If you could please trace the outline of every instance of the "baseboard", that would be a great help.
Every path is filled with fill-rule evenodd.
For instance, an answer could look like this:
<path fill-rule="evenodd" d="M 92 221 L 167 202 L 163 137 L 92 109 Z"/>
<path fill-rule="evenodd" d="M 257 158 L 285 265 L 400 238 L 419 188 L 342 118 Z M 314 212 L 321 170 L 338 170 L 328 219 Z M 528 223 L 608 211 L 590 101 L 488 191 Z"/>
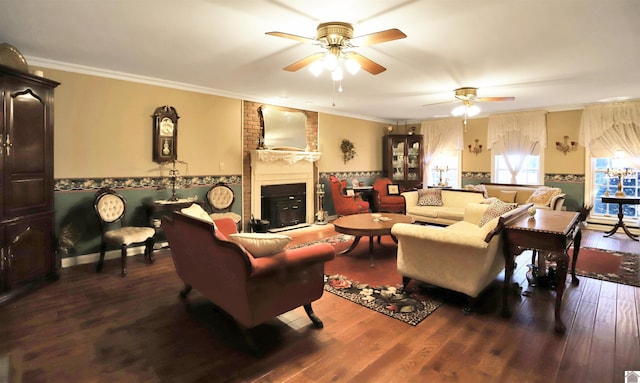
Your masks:
<path fill-rule="evenodd" d="M 100 253 L 91 253 L 73 257 L 61 258 L 61 267 L 65 268 L 83 264 L 93 263 L 97 263 L 99 261 Z M 127 256 L 134 256 L 144 254 L 144 246 L 136 246 L 128 248 Z M 105 260 L 115 259 L 119 259 L 121 255 L 120 249 L 116 250 L 110 250 L 105 253 Z M 154 250 L 162 249 L 168 246 L 168 242 L 162 242 L 154 244 Z"/>

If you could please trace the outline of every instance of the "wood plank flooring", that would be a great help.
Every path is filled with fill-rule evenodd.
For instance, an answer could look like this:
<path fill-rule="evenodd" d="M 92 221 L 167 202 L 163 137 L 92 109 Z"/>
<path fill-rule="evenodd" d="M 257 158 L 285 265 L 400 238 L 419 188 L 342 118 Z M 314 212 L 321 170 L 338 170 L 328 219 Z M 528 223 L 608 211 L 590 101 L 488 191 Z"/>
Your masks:
<path fill-rule="evenodd" d="M 512 296 L 513 318 L 506 319 L 499 315 L 499 304 L 490 292 L 485 299 L 486 310 L 465 316 L 456 302 L 447 302 L 417 326 L 413 327 L 327 293 L 314 304 L 314 310 L 326 325 L 321 331 L 313 328 L 301 307 L 252 330 L 266 350 L 266 357 L 256 358 L 249 354 L 233 322 L 195 291 L 187 311 L 177 295 L 182 285 L 176 274 L 168 251 L 158 251 L 156 263 L 149 266 L 141 256 L 129 259 L 128 276 L 121 279 L 118 260 L 107 261 L 103 273 L 95 274 L 93 265 L 81 265 L 61 270 L 60 280 L 0 307 L 0 357 L 10 355 L 14 382 L 36 383 L 43 382 L 542 382 L 623 382 L 624 370 L 640 370 L 639 314 L 640 310 L 640 289 L 582 277 L 579 286 L 567 285 L 563 306 L 563 319 L 568 329 L 564 337 L 553 333 L 553 292 L 535 290 L 532 297 Z M 619 233 L 607 239 L 599 232 L 585 231 L 583 246 L 639 252 L 640 246 Z M 297 244 L 336 234 L 330 224 L 319 230 L 304 229 L 290 233 Z M 525 261 L 520 261 L 514 280 L 526 288 Z"/>

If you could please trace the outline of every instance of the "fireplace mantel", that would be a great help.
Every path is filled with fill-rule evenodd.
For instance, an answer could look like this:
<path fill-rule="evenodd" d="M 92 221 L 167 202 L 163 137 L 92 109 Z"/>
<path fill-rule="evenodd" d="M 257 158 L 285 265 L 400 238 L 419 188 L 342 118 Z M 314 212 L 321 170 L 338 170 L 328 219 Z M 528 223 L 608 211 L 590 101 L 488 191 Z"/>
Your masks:
<path fill-rule="evenodd" d="M 256 218 L 261 218 L 261 187 L 265 185 L 276 185 L 298 183 L 304 183 L 306 186 L 306 223 L 310 224 L 314 222 L 314 194 L 315 190 L 314 177 L 314 167 L 313 163 L 319 159 L 321 154 L 320 152 L 286 151 L 280 150 L 251 150 L 251 214 Z"/>
<path fill-rule="evenodd" d="M 296 151 L 274 150 L 252 150 L 251 155 L 252 163 L 256 161 L 269 162 L 282 161 L 288 164 L 292 164 L 301 161 L 315 162 L 320 159 L 321 152 Z"/>

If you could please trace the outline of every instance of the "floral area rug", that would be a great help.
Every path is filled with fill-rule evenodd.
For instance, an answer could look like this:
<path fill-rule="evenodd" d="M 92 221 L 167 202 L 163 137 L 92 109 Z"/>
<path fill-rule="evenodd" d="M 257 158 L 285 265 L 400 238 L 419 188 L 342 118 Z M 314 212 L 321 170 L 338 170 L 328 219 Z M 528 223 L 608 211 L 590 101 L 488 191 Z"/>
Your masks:
<path fill-rule="evenodd" d="M 616 283 L 640 287 L 640 273 L 639 262 L 640 254 L 628 253 L 584 247 L 581 247 L 576 265 L 576 274 L 587 277 Z"/>
<path fill-rule="evenodd" d="M 412 282 L 405 293 L 402 287 L 402 279 L 396 268 L 396 258 L 397 248 L 389 236 L 383 236 L 381 243 L 375 243 L 373 255 L 375 262 L 375 267 L 371 267 L 368 238 L 364 237 L 353 251 L 346 255 L 337 255 L 335 259 L 325 264 L 325 290 L 349 301 L 414 326 L 418 324 L 436 310 L 443 303 L 423 293 L 418 284 Z M 292 248 L 308 246 L 317 243 L 330 243 L 335 247 L 337 252 L 341 251 L 349 247 L 355 237 L 348 235 L 340 234 L 334 236 L 304 244 L 293 246 Z"/>
<path fill-rule="evenodd" d="M 414 326 L 418 324 L 436 310 L 442 303 L 427 296 L 423 295 L 418 291 L 415 292 L 403 291 L 402 285 L 392 286 L 374 286 L 350 280 L 345 275 L 335 274 L 333 275 L 325 276 L 325 290 L 338 296 L 380 313 Z"/>

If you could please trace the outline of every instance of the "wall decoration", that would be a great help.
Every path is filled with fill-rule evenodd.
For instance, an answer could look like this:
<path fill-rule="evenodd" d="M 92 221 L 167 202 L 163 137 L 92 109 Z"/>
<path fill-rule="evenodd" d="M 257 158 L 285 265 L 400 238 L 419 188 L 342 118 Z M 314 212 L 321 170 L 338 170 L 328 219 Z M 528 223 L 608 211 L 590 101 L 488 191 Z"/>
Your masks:
<path fill-rule="evenodd" d="M 345 164 L 350 160 L 354 158 L 356 154 L 356 152 L 354 144 L 350 141 L 346 139 L 343 139 L 341 143 L 341 150 L 343 154 L 343 159 Z"/>
<path fill-rule="evenodd" d="M 166 105 L 156 108 L 152 116 L 153 120 L 153 161 L 159 163 L 177 160 L 177 137 L 178 133 L 177 128 L 178 119 L 179 117 L 174 107 Z"/>

